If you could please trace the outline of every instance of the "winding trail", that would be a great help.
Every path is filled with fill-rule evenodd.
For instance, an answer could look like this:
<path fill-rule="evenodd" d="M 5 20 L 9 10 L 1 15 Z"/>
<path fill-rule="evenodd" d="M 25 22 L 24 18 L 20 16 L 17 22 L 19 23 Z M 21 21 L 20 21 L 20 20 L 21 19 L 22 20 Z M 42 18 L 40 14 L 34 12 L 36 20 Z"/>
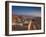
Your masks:
<path fill-rule="evenodd" d="M 30 30 L 32 22 L 31 20 L 28 25 L 28 30 Z"/>

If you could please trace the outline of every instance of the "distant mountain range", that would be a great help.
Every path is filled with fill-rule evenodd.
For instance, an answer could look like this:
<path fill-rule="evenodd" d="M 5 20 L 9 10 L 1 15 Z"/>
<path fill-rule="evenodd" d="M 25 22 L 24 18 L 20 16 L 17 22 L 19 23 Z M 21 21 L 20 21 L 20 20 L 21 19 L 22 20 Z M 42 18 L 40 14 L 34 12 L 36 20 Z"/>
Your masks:
<path fill-rule="evenodd" d="M 12 15 L 15 16 L 21 17 L 30 18 L 42 18 L 38 16 L 39 17 L 35 16 L 29 15 Z"/>

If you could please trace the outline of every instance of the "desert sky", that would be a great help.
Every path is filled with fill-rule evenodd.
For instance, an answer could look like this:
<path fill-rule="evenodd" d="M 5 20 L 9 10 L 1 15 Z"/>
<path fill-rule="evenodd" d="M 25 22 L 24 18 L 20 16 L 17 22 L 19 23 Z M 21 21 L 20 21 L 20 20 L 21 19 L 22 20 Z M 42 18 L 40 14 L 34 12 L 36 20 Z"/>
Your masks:
<path fill-rule="evenodd" d="M 12 11 L 13 15 L 22 15 L 33 16 L 41 17 L 41 7 L 34 7 L 22 6 L 12 6 Z"/>

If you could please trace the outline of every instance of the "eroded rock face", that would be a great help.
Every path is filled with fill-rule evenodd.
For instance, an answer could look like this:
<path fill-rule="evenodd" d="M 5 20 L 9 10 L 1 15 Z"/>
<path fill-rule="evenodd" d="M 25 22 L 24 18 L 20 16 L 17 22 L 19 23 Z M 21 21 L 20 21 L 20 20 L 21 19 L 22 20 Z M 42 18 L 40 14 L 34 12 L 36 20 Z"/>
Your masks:
<path fill-rule="evenodd" d="M 25 16 L 27 17 L 19 16 L 13 16 L 12 19 L 12 28 L 13 32 L 15 30 L 37 30 L 41 29 L 41 18 L 39 17 L 32 18 Z"/>

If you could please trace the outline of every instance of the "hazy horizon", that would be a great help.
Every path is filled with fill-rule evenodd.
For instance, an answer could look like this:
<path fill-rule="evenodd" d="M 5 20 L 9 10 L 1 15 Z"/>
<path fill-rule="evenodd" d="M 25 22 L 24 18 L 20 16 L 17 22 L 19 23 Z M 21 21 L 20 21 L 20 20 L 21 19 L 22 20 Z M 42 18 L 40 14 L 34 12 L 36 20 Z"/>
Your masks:
<path fill-rule="evenodd" d="M 12 6 L 12 11 L 13 15 L 21 15 L 32 16 L 41 17 L 41 7 L 32 7 L 20 6 Z"/>

